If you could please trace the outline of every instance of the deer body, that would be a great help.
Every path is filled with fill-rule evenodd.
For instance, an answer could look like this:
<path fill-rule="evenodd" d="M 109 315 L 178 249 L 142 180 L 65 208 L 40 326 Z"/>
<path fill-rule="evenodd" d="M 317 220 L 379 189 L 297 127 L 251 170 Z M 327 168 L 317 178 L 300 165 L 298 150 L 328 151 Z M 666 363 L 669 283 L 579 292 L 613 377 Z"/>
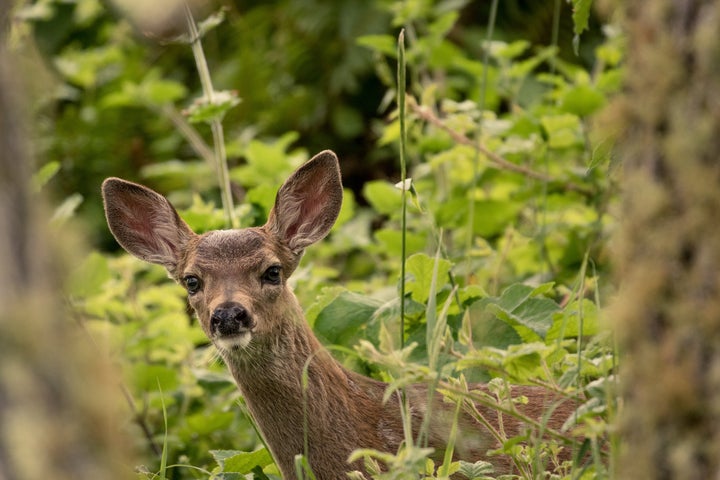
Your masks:
<path fill-rule="evenodd" d="M 164 197 L 143 186 L 111 177 L 102 184 L 107 220 L 113 235 L 128 252 L 142 259 L 165 266 L 172 277 L 187 289 L 189 301 L 206 335 L 218 349 L 240 389 L 252 414 L 285 479 L 296 479 L 294 457 L 305 452 L 318 480 L 345 479 L 347 471 L 363 470 L 361 465 L 346 462 L 353 450 L 366 447 L 395 454 L 404 439 L 402 419 L 397 395 L 383 402 L 386 384 L 347 370 L 322 347 L 305 320 L 302 309 L 286 282 L 297 266 L 305 247 L 325 237 L 337 218 L 343 196 L 338 161 L 334 153 L 325 150 L 303 165 L 281 186 L 267 223 L 262 227 L 194 233 Z M 463 432 L 455 451 L 466 460 L 486 459 L 488 450 L 499 447 L 488 431 L 468 417 L 461 420 Z M 443 412 L 449 409 L 437 396 L 434 404 L 428 444 L 442 454 L 450 426 Z M 427 409 L 427 390 L 421 385 L 407 390 L 415 436 Z M 528 415 L 539 418 L 549 399 L 543 390 L 518 386 L 530 400 Z M 502 427 L 510 433 L 519 431 L 520 423 L 507 417 Z M 482 411 L 492 421 L 499 422 L 497 411 Z M 497 465 L 499 471 L 511 470 L 506 458 Z M 308 386 L 302 385 L 305 370 Z"/>

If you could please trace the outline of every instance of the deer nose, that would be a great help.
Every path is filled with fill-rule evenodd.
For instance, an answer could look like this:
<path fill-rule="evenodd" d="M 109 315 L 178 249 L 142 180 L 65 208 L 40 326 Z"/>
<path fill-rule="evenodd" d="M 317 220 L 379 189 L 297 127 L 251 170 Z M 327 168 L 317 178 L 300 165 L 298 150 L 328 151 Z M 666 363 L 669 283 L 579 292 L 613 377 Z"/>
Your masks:
<path fill-rule="evenodd" d="M 222 336 L 228 336 L 237 334 L 254 327 L 254 322 L 244 307 L 238 303 L 232 302 L 226 302 L 219 305 L 213 312 L 211 316 L 210 323 L 212 333 L 218 334 Z"/>

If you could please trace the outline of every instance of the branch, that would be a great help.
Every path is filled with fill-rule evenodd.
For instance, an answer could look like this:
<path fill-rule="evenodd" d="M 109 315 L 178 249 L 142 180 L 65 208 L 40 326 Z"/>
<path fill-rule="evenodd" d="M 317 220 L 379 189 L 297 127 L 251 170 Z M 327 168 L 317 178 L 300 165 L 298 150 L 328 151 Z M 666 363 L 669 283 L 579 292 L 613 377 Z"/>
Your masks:
<path fill-rule="evenodd" d="M 455 142 L 472 147 L 487 157 L 490 165 L 493 168 L 519 173 L 529 178 L 548 183 L 557 183 L 564 184 L 567 189 L 578 192 L 585 195 L 593 195 L 594 191 L 587 187 L 569 181 L 565 182 L 543 173 L 524 166 L 516 164 L 507 160 L 500 155 L 490 150 L 480 141 L 474 141 L 463 134 L 451 129 L 427 107 L 420 106 L 412 96 L 407 96 L 406 100 L 411 109 L 418 117 L 427 122 L 448 133 Z"/>

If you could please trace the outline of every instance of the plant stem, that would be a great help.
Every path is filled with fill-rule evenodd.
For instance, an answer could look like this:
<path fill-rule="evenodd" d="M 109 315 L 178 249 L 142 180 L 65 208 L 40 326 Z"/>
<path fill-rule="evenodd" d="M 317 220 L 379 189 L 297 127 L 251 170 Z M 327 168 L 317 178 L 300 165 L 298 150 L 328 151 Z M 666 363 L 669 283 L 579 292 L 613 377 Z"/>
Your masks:
<path fill-rule="evenodd" d="M 213 136 L 215 165 L 221 194 L 226 223 L 229 227 L 235 228 L 239 225 L 235 215 L 227 164 L 227 156 L 225 148 L 224 134 L 220 118 L 215 118 L 210 121 L 211 129 Z M 200 37 L 188 3 L 184 4 L 192 49 L 204 96 L 207 102 L 211 104 L 216 100 L 209 70 L 202 46 Z"/>
<path fill-rule="evenodd" d="M 490 167 L 494 168 L 518 173 L 530 178 L 545 182 L 554 183 L 562 181 L 546 174 L 518 164 L 512 163 L 500 155 L 490 150 L 480 141 L 475 141 L 449 127 L 428 108 L 417 104 L 417 103 L 412 97 L 408 97 L 407 101 L 414 113 L 420 118 L 445 131 L 455 142 L 475 148 L 481 153 L 486 156 Z M 596 193 L 590 188 L 567 180 L 564 184 L 565 189 L 578 192 L 586 196 L 591 196 Z"/>
<path fill-rule="evenodd" d="M 407 175 L 406 162 L 406 127 L 405 122 L 406 94 L 406 67 L 405 62 L 404 29 L 401 29 L 398 39 L 398 64 L 397 68 L 398 90 L 398 98 L 397 100 L 399 112 L 400 134 L 400 159 L 402 194 L 401 233 L 401 262 L 400 295 L 400 348 L 403 349 L 405 345 L 405 290 L 406 262 L 407 198 L 406 179 Z"/>

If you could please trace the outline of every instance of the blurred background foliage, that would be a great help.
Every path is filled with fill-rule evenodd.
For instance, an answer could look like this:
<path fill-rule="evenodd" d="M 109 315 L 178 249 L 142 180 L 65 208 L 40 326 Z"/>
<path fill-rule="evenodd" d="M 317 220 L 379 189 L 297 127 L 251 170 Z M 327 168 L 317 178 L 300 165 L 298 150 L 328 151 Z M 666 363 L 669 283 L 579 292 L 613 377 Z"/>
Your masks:
<path fill-rule="evenodd" d="M 430 58 L 410 62 L 418 73 L 426 69 L 444 69 L 448 74 L 442 94 L 456 98 L 480 95 L 478 72 L 458 70 L 457 51 L 479 62 L 490 6 L 487 2 L 447 1 L 414 1 L 410 2 L 343 0 L 331 2 L 309 0 L 263 1 L 243 1 L 204 5 L 200 13 L 209 14 L 220 8 L 226 20 L 202 39 L 216 89 L 236 91 L 242 102 L 224 118 L 231 165 L 243 164 L 247 145 L 253 139 L 273 139 L 292 131 L 298 133 L 291 145 L 314 152 L 331 146 L 341 157 L 346 185 L 357 192 L 368 179 L 387 178 L 398 171 L 392 147 L 378 146 L 389 105 L 387 90 L 394 78 L 392 62 L 362 45 L 357 38 L 396 32 L 406 19 L 418 22 L 419 35 L 449 11 L 455 15 L 439 37 Z M 15 19 L 22 20 L 22 48 L 31 53 L 35 46 L 47 71 L 36 91 L 36 146 L 38 157 L 61 167 L 50 186 L 59 197 L 79 192 L 86 201 L 78 207 L 106 249 L 114 246 L 103 227 L 97 185 L 111 175 L 143 181 L 166 192 L 191 185 L 194 190 L 210 191 L 215 177 L 199 160 L 200 154 L 183 136 L 176 123 L 183 121 L 182 110 L 201 94 L 191 50 L 176 39 L 186 28 L 181 14 L 143 32 L 109 0 L 39 0 L 18 6 Z M 494 38 L 498 40 L 524 39 L 531 45 L 549 45 L 553 39 L 553 2 L 500 2 Z M 594 48 L 601 38 L 597 28 L 584 36 L 579 57 L 569 47 L 573 28 L 569 7 L 562 1 L 559 18 L 559 56 L 588 67 L 594 63 Z M 487 95 L 490 108 L 501 99 L 491 78 Z M 171 169 L 181 167 L 184 173 L 193 172 L 181 180 L 172 181 Z M 207 141 L 209 129 L 198 132 Z M 529 57 L 529 49 L 519 55 Z"/>
<path fill-rule="evenodd" d="M 575 388 L 587 401 L 581 413 L 595 423 L 585 431 L 596 452 L 605 451 L 614 409 L 612 343 L 598 322 L 602 300 L 613 289 L 606 280 L 608 237 L 614 226 L 612 131 L 594 128 L 595 117 L 621 87 L 624 39 L 608 19 L 601 25 L 586 2 L 502 1 L 493 17 L 492 2 L 457 0 L 281 0 L 210 3 L 198 7 L 204 50 L 215 88 L 240 100 L 223 117 L 232 189 L 241 226 L 264 224 L 278 187 L 291 171 L 316 152 L 329 147 L 339 153 L 345 189 L 343 210 L 330 238 L 310 249 L 291 281 L 311 324 L 326 345 L 344 345 L 344 361 L 353 368 L 387 380 L 407 366 L 387 364 L 390 345 L 398 345 L 402 190 L 397 189 L 399 129 L 396 101 L 397 33 L 406 30 L 408 73 L 408 159 L 413 188 L 408 208 L 405 337 L 418 346 L 405 359 L 425 364 L 433 341 L 429 334 L 439 317 L 448 323 L 440 369 L 484 381 L 496 375 L 523 384 L 538 378 L 560 389 Z M 171 478 L 201 478 L 225 470 L 227 455 L 213 449 L 254 450 L 260 443 L 242 408 L 241 395 L 186 309 L 183 288 L 168 282 L 164 270 L 120 254 L 104 223 L 98 186 L 106 176 L 117 176 L 140 182 L 166 195 L 196 232 L 225 227 L 212 157 L 212 136 L 206 123 L 189 117 L 202 93 L 182 11 L 164 10 L 162 20 L 127 6 L 98 0 L 38 0 L 16 4 L 13 48 L 30 59 L 25 67 L 34 110 L 35 186 L 56 198 L 54 229 L 85 225 L 95 249 L 73 273 L 67 288 L 73 311 L 97 341 L 109 344 L 123 371 L 130 430 L 149 476 L 158 471 Z M 164 450 L 172 463 L 186 466 L 165 471 L 160 459 Z M 601 476 L 605 470 L 600 461 L 590 470 Z"/>

